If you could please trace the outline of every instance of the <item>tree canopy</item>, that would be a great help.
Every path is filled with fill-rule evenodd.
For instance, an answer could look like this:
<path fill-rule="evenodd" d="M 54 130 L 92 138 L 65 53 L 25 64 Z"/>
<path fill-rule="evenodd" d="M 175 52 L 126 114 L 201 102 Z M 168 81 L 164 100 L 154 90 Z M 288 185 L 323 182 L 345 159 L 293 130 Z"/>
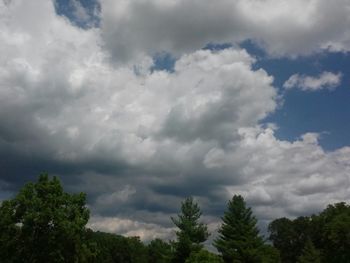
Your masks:
<path fill-rule="evenodd" d="M 149 259 L 151 262 L 158 263 L 163 263 L 170 262 L 170 260 L 172 256 L 172 248 L 170 244 L 158 238 L 157 238 L 153 240 L 148 244 L 148 253 Z"/>
<path fill-rule="evenodd" d="M 0 209 L 0 253 L 2 258 L 2 262 L 21 262 L 21 259 L 26 259 L 26 262 L 71 262 L 86 261 L 92 254 L 92 252 L 84 241 L 85 226 L 89 218 L 89 211 L 85 205 L 85 193 L 73 194 L 65 193 L 58 178 L 54 177 L 50 179 L 47 174 L 41 174 L 37 183 L 29 183 L 25 185 L 13 199 L 2 202 Z"/>
<path fill-rule="evenodd" d="M 320 254 L 320 252 L 316 249 L 314 245 L 310 239 L 307 239 L 304 249 L 303 248 L 302 253 L 298 259 L 297 263 L 321 263 Z"/>
<path fill-rule="evenodd" d="M 306 217 L 299 217 L 293 220 L 282 218 L 274 220 L 269 224 L 270 239 L 275 247 L 280 251 L 282 262 L 294 262 L 308 259 L 310 254 L 320 253 L 320 258 L 321 262 L 333 263 L 340 262 L 346 263 L 350 261 L 350 206 L 342 202 L 333 205 L 329 205 L 326 209 L 319 214 Z"/>
<path fill-rule="evenodd" d="M 222 258 L 218 255 L 212 253 L 206 250 L 202 249 L 200 251 L 194 252 L 188 257 L 185 263 L 223 263 L 223 262 Z"/>

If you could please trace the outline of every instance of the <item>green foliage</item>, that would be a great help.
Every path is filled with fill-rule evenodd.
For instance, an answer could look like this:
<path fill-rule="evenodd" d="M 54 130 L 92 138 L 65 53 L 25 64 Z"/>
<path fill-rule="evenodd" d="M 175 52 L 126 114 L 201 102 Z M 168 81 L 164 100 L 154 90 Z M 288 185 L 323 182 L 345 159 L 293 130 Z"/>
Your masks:
<path fill-rule="evenodd" d="M 88 257 L 93 257 L 95 253 L 92 246 L 86 243 L 84 239 L 85 233 L 85 226 L 89 218 L 89 212 L 85 205 L 85 194 L 69 194 L 64 192 L 60 182 L 55 176 L 51 181 L 47 174 L 41 174 L 37 183 L 28 183 L 23 187 L 14 199 L 5 201 L 1 204 L 0 211 L 0 246 L 1 262 L 21 262 L 25 258 L 27 262 L 86 262 L 90 260 Z"/>
<path fill-rule="evenodd" d="M 7 200 L 2 202 L 0 209 L 0 262 L 8 263 L 13 262 L 19 262 L 18 258 L 17 253 L 19 247 L 19 243 L 18 238 L 20 235 L 20 228 L 15 222 L 13 206 L 14 206 L 14 202 L 11 200 Z"/>
<path fill-rule="evenodd" d="M 276 247 L 280 252 L 282 262 L 291 263 L 296 262 L 302 250 L 309 235 L 310 224 L 310 220 L 305 217 L 299 217 L 298 219 L 292 220 L 286 218 L 282 218 L 272 221 L 269 226 L 270 237 L 269 238 L 273 243 L 274 247 Z"/>
<path fill-rule="evenodd" d="M 148 245 L 148 262 L 157 263 L 167 263 L 171 261 L 172 254 L 172 250 L 171 245 L 164 241 L 160 239 L 156 239 L 151 241 Z"/>
<path fill-rule="evenodd" d="M 321 263 L 321 260 L 320 253 L 315 247 L 310 239 L 308 239 L 305 244 L 305 246 L 300 257 L 299 257 L 297 262 L 300 263 Z"/>
<path fill-rule="evenodd" d="M 129 259 L 129 261 L 122 261 L 120 262 L 144 263 L 148 262 L 147 249 L 147 248 L 141 241 L 139 237 L 127 237 L 126 240 L 127 240 L 125 249 L 122 250 L 124 251 L 128 251 L 130 256 Z"/>
<path fill-rule="evenodd" d="M 221 257 L 206 250 L 202 249 L 200 251 L 191 253 L 191 254 L 187 260 L 186 259 L 185 263 L 223 263 L 223 261 Z"/>
<path fill-rule="evenodd" d="M 177 219 L 171 218 L 173 222 L 180 230 L 176 232 L 177 240 L 174 244 L 175 251 L 174 253 L 173 262 L 180 263 L 185 262 L 192 252 L 199 251 L 202 247 L 201 243 L 205 241 L 208 238 L 209 234 L 207 230 L 207 226 L 199 221 L 201 214 L 200 208 L 198 204 L 194 202 L 193 198 L 189 197 L 184 200 L 181 204 L 181 213 L 179 214 Z"/>
<path fill-rule="evenodd" d="M 322 233 L 320 245 L 322 249 L 322 253 L 325 260 L 326 261 L 331 263 L 336 262 L 350 262 L 350 206 L 343 202 L 332 205 L 330 205 L 316 218 L 321 229 Z"/>
<path fill-rule="evenodd" d="M 257 221 L 253 215 L 251 209 L 246 207 L 243 197 L 236 194 L 228 203 L 227 210 L 222 218 L 223 222 L 219 230 L 219 237 L 214 241 L 214 245 L 222 255 L 225 262 L 243 262 L 247 263 L 254 262 L 261 262 L 261 257 L 260 250 L 263 245 L 263 241 L 259 234 L 257 226 L 256 227 Z"/>
<path fill-rule="evenodd" d="M 98 252 L 94 261 L 96 263 L 145 263 L 149 262 L 148 260 L 147 247 L 142 243 L 138 237 L 125 237 L 118 235 L 109 233 L 89 231 L 88 238 L 90 241 L 96 243 L 97 245 Z"/>
<path fill-rule="evenodd" d="M 278 250 L 272 246 L 270 245 L 265 244 L 259 249 L 259 253 L 261 257 L 261 263 L 277 263 L 281 262 L 280 258 L 280 254 Z"/>
<path fill-rule="evenodd" d="M 308 255 L 304 253 L 311 253 L 313 249 L 307 243 L 309 239 L 314 249 L 320 253 L 320 262 L 335 263 L 341 262 L 350 263 L 350 207 L 344 203 L 338 203 L 333 205 L 329 205 L 325 210 L 318 215 L 313 215 L 310 217 L 300 217 L 294 220 L 290 220 L 285 218 L 277 219 L 271 222 L 269 226 L 270 238 L 276 248 L 280 251 L 282 262 L 295 262 L 302 259 Z"/>

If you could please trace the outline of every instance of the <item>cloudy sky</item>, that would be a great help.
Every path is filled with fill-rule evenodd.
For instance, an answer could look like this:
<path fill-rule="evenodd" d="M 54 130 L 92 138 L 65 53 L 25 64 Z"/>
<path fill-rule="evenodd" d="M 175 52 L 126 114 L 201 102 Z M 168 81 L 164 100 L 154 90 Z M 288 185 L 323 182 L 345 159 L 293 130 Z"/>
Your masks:
<path fill-rule="evenodd" d="M 205 221 L 213 233 L 228 201 L 234 194 L 242 194 L 253 209 L 262 227 L 272 219 L 283 216 L 294 217 L 318 212 L 330 203 L 350 200 L 350 0 L 217 0 L 34 0 L 0 0 L 0 199 L 10 198 L 26 182 L 35 180 L 40 172 L 46 171 L 61 178 L 67 191 L 86 191 L 91 212 L 90 227 L 125 235 L 139 235 L 144 241 L 157 237 L 168 239 L 175 232 L 169 217 L 178 213 L 181 200 L 192 194 L 202 207 Z"/>

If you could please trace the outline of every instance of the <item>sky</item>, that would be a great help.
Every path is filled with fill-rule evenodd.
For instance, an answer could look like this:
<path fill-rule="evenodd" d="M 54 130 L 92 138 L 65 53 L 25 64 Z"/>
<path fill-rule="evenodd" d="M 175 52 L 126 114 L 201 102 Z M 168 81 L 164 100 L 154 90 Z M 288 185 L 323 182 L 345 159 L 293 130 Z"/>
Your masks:
<path fill-rule="evenodd" d="M 68 192 L 85 192 L 91 213 L 89 224 L 91 228 L 130 236 L 137 235 L 145 241 L 158 237 L 165 239 L 173 238 L 175 229 L 169 218 L 179 213 L 180 203 L 185 197 L 193 196 L 202 208 L 204 221 L 214 236 L 227 202 L 235 194 L 241 194 L 254 212 L 262 231 L 270 221 L 279 217 L 293 218 L 319 212 L 332 202 L 350 201 L 350 0 L 219 0 L 35 0 L 0 0 L 0 200 L 11 198 L 26 182 L 35 181 L 39 173 L 46 172 L 61 179 Z"/>

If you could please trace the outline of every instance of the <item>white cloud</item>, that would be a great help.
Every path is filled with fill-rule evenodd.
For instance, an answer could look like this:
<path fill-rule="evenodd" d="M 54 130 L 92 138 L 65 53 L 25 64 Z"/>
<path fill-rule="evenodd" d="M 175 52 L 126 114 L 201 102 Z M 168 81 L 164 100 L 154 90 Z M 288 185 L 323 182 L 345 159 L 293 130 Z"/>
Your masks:
<path fill-rule="evenodd" d="M 334 89 L 341 84 L 342 73 L 334 73 L 325 71 L 317 77 L 314 77 L 296 74 L 292 75 L 283 85 L 283 87 L 287 89 L 298 88 L 305 91 L 309 90 L 310 91 L 314 91 L 324 89 L 332 90 Z"/>
<path fill-rule="evenodd" d="M 152 54 L 163 51 L 167 51 L 177 55 L 199 49 L 212 42 L 217 43 L 229 43 L 236 44 L 244 40 L 252 39 L 273 56 L 296 56 L 325 50 L 334 51 L 350 51 L 350 0 L 340 0 L 335 3 L 325 0 L 314 0 L 310 1 L 300 0 L 293 1 L 283 0 L 269 0 L 265 1 L 247 0 L 233 1 L 229 0 L 215 1 L 205 0 L 201 1 L 191 0 L 140 0 L 134 1 L 116 0 L 101 0 L 102 10 L 102 34 L 106 46 L 117 61 L 125 61 L 132 60 L 143 54 Z"/>
<path fill-rule="evenodd" d="M 241 193 L 245 197 L 249 204 L 253 205 L 260 218 L 271 219 L 282 216 L 294 216 L 311 214 L 321 210 L 330 203 L 350 200 L 350 148 L 346 147 L 330 152 L 325 152 L 318 143 L 317 134 L 306 134 L 299 140 L 292 142 L 283 141 L 276 138 L 272 129 L 252 128 L 241 128 L 240 132 L 242 139 L 239 144 L 234 150 L 225 152 L 216 162 L 220 164 L 221 168 L 230 169 L 235 168 L 235 172 L 241 174 L 246 183 L 227 187 L 230 194 Z M 242 163 L 238 168 L 237 163 Z"/>
<path fill-rule="evenodd" d="M 152 240 L 156 238 L 160 238 L 166 240 L 172 239 L 175 232 L 175 228 L 165 228 L 155 224 L 149 224 L 141 222 L 128 219 L 124 219 L 115 217 L 92 217 L 89 222 L 88 226 L 96 231 L 103 231 L 131 237 L 134 236 L 139 236 L 142 241 L 148 241 Z"/>
<path fill-rule="evenodd" d="M 176 63 L 174 73 L 159 71 L 151 73 L 149 57 L 143 57 L 142 68 L 136 75 L 133 66 L 126 66 L 115 68 L 106 62 L 104 50 L 99 46 L 99 30 L 80 30 L 54 14 L 53 6 L 44 1 L 39 9 L 47 15 L 37 28 L 35 18 L 19 24 L 18 20 L 23 19 L 21 10 L 28 10 L 28 2 L 7 7 L 9 15 L 3 17 L 1 40 L 5 56 L 1 60 L 7 65 L 0 70 L 1 104 L 3 111 L 24 116 L 9 123 L 8 114 L 4 116 L 7 129 L 17 130 L 13 135 L 22 131 L 18 127 L 25 121 L 30 120 L 26 130 L 41 134 L 35 138 L 30 136 L 23 141 L 26 151 L 34 150 L 39 146 L 57 160 L 75 162 L 103 156 L 108 162 L 125 161 L 134 165 L 147 162 L 161 152 L 168 158 L 173 149 L 178 149 L 180 155 L 190 147 L 185 144 L 176 144 L 176 140 L 193 142 L 197 139 L 208 141 L 228 140 L 234 137 L 238 127 L 253 125 L 275 109 L 276 104 L 274 100 L 276 92 L 271 85 L 272 79 L 264 70 L 253 71 L 251 67 L 254 60 L 243 50 L 229 49 L 218 52 L 198 51 L 182 56 Z M 29 12 L 25 15 L 31 18 L 34 14 Z M 22 40 L 14 42 L 16 38 Z"/>

